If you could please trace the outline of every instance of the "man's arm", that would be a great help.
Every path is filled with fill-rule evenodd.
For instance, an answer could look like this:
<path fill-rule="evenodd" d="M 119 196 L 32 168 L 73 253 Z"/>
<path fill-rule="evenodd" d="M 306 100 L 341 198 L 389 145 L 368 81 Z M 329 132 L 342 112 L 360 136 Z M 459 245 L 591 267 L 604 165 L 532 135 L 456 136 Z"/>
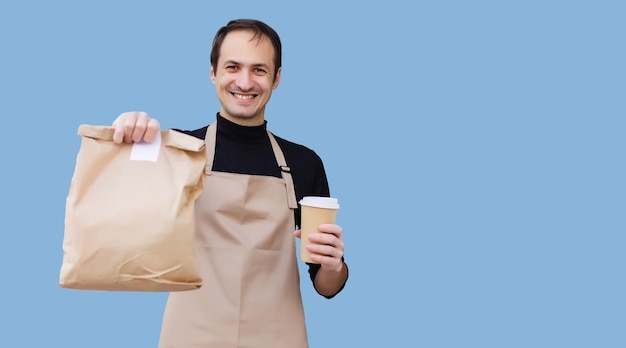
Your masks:
<path fill-rule="evenodd" d="M 337 294 L 341 290 L 342 290 L 347 280 L 348 276 L 348 267 L 342 260 L 340 268 L 338 271 L 328 270 L 323 267 L 319 270 L 315 278 L 314 285 L 318 293 L 326 297 L 331 297 Z"/>
<path fill-rule="evenodd" d="M 311 259 L 320 264 L 320 268 L 315 277 L 314 282 L 314 286 L 317 292 L 326 297 L 331 297 L 337 294 L 344 286 L 348 277 L 348 268 L 343 259 L 344 244 L 342 240 L 342 229 L 339 225 L 333 224 L 323 224 L 319 226 L 319 233 L 309 233 L 309 239 L 312 243 L 306 246 L 311 254 Z M 302 237 L 299 229 L 293 234 L 297 237 Z"/>

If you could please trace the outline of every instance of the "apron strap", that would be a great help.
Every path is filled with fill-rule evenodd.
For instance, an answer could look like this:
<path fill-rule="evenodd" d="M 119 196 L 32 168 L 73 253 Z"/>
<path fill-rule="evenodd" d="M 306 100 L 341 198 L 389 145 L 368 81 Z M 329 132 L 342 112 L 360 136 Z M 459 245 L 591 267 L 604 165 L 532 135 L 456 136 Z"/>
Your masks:
<path fill-rule="evenodd" d="M 287 165 L 283 153 L 275 139 L 272 133 L 268 131 L 268 134 L 276 159 L 281 170 L 281 174 L 286 184 L 288 204 L 290 209 L 297 209 L 297 201 L 292 177 L 290 169 Z"/>
<path fill-rule="evenodd" d="M 287 197 L 288 201 L 288 205 L 290 209 L 297 209 L 297 201 L 295 193 L 295 189 L 290 169 L 287 165 L 283 153 L 271 132 L 267 131 L 274 155 L 281 170 L 281 175 L 286 184 Z M 211 175 L 215 152 L 215 145 L 217 129 L 217 124 L 215 121 L 208 126 L 205 138 L 207 161 L 205 169 L 206 175 Z"/>
<path fill-rule="evenodd" d="M 217 126 L 215 121 L 209 125 L 206 132 L 205 139 L 205 145 L 207 160 L 205 171 L 206 175 L 211 175 L 215 152 Z"/>

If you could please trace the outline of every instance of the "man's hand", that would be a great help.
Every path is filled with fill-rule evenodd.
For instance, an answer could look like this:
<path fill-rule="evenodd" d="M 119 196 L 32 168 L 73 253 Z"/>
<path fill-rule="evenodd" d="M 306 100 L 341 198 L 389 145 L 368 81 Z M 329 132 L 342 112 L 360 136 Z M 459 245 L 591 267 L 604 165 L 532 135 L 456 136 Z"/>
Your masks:
<path fill-rule="evenodd" d="M 339 225 L 333 224 L 323 224 L 319 226 L 319 233 L 309 233 L 309 239 L 310 243 L 307 248 L 311 255 L 312 260 L 321 264 L 321 267 L 314 280 L 314 286 L 318 293 L 325 296 L 334 296 L 343 287 L 347 280 L 348 276 L 348 272 L 347 265 L 343 262 L 344 246 L 342 238 L 342 229 Z M 301 238 L 301 230 L 296 230 L 293 236 Z"/>
<path fill-rule="evenodd" d="M 308 237 L 311 243 L 307 245 L 307 249 L 311 254 L 311 259 L 316 262 L 321 264 L 322 269 L 337 272 L 341 270 L 343 266 L 343 262 L 342 260 L 344 249 L 344 244 L 342 240 L 342 229 L 339 225 L 333 224 L 323 224 L 319 226 L 319 233 L 309 233 Z M 297 229 L 294 233 L 294 235 L 299 238 L 301 237 L 301 231 Z"/>
<path fill-rule="evenodd" d="M 115 128 L 113 139 L 116 144 L 125 143 L 131 143 L 144 141 L 148 143 L 153 141 L 160 130 L 160 123 L 155 119 L 150 118 L 148 114 L 144 112 L 126 112 L 119 115 L 113 123 L 113 127 Z"/>

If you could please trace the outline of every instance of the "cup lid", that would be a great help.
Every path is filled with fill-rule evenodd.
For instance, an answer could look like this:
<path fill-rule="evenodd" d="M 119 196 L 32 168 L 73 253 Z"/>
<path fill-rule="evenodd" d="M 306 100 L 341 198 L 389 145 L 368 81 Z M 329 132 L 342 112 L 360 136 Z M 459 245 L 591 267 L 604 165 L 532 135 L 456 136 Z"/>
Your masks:
<path fill-rule="evenodd" d="M 302 205 L 310 206 L 320 208 L 335 209 L 339 209 L 339 204 L 337 198 L 326 197 L 312 196 L 306 196 L 301 199 L 299 203 Z"/>

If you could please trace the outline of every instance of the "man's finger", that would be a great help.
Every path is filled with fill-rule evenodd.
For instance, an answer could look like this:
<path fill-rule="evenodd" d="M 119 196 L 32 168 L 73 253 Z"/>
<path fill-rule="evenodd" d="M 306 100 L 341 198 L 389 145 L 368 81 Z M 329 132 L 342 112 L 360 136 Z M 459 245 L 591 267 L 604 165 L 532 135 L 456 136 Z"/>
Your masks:
<path fill-rule="evenodd" d="M 160 126 L 159 122 L 155 119 L 150 119 L 147 124 L 144 137 L 144 141 L 150 143 L 155 140 L 155 139 L 157 135 L 160 131 Z"/>

